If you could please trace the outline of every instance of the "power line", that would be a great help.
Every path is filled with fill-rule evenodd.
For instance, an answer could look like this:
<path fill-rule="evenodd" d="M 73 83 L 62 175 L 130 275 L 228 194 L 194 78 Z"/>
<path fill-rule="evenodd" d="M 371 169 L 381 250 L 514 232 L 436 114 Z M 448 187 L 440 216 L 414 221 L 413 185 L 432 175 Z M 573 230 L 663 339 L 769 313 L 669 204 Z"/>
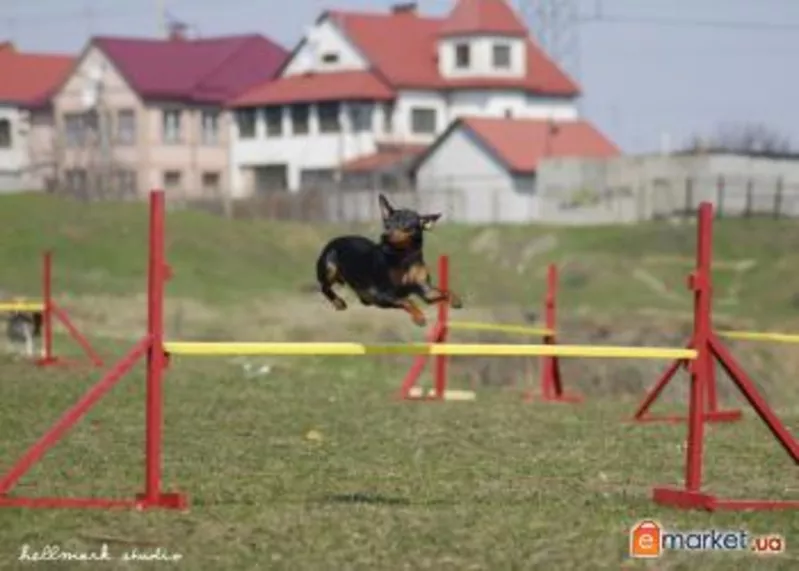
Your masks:
<path fill-rule="evenodd" d="M 693 19 L 688 19 L 661 17 L 653 17 L 655 18 L 618 15 L 610 15 L 603 13 L 600 13 L 588 16 L 581 16 L 579 20 L 580 24 L 605 24 L 638 25 L 679 28 L 700 28 L 723 29 L 745 31 L 799 31 L 799 22 L 770 22 L 762 21 L 758 22 L 727 20 Z"/>

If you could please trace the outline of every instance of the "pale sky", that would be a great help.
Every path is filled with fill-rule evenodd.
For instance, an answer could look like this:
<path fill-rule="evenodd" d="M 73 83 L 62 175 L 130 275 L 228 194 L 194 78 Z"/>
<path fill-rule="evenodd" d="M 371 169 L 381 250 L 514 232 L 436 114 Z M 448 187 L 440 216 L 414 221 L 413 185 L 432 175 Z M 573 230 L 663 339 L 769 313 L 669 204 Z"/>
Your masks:
<path fill-rule="evenodd" d="M 675 146 L 696 132 L 708 132 L 723 123 L 752 122 L 765 123 L 790 136 L 795 150 L 799 150 L 799 74 L 795 63 L 799 50 L 799 0 L 572 0 L 578 3 L 583 21 L 571 29 L 579 39 L 579 67 L 576 72 L 585 93 L 580 104 L 581 114 L 595 123 L 627 152 L 657 151 L 665 133 Z M 158 0 L 0 0 L 0 39 L 12 39 L 21 50 L 78 52 L 92 34 L 146 36 L 158 33 Z M 399 0 L 162 0 L 173 17 L 192 24 L 204 36 L 253 32 L 260 32 L 291 49 L 322 8 L 378 9 L 387 7 Z M 437 15 L 450 9 L 454 0 L 419 0 L 422 11 Z M 536 0 L 514 0 L 514 5 L 536 5 Z"/>

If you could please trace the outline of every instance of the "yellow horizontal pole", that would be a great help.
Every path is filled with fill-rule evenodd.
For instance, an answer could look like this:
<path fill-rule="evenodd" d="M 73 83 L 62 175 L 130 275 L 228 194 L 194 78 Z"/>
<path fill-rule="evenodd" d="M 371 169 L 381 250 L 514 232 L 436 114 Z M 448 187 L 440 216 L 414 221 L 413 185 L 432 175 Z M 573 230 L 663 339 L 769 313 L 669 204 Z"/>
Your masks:
<path fill-rule="evenodd" d="M 44 304 L 41 302 L 5 302 L 0 304 L 0 312 L 15 312 L 38 311 L 44 311 Z"/>
<path fill-rule="evenodd" d="M 718 332 L 718 336 L 733 339 L 759 341 L 770 341 L 784 343 L 799 343 L 799 334 L 791 334 L 768 332 L 733 331 L 732 331 Z"/>
<path fill-rule="evenodd" d="M 696 351 L 678 348 L 606 346 L 498 344 L 430 344 L 420 343 L 398 344 L 377 344 L 371 345 L 343 342 L 168 342 L 163 344 L 166 352 L 176 355 L 210 356 L 257 355 L 292 356 L 350 356 L 388 354 L 411 355 L 488 356 L 542 356 L 653 359 L 696 359 Z"/>
<path fill-rule="evenodd" d="M 491 331 L 507 333 L 515 333 L 525 335 L 532 335 L 536 336 L 553 335 L 555 331 L 547 328 L 543 328 L 510 324 L 501 324 L 473 322 L 452 321 L 448 322 L 449 328 L 464 330 Z"/>

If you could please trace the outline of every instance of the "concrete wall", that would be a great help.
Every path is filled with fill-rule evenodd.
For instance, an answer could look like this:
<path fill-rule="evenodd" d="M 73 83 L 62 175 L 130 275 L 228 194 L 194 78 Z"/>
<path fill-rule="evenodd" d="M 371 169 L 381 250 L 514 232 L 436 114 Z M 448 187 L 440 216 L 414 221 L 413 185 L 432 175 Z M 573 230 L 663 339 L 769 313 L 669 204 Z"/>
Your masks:
<path fill-rule="evenodd" d="M 732 216 L 751 215 L 772 215 L 776 211 L 785 216 L 799 216 L 799 161 L 742 157 L 730 155 L 682 156 L 647 155 L 622 157 L 610 160 L 552 159 L 543 162 L 538 171 L 538 187 L 542 203 L 541 218 L 551 222 L 582 224 L 628 222 L 678 215 L 695 209 L 700 201 L 710 201 L 722 215 Z"/>

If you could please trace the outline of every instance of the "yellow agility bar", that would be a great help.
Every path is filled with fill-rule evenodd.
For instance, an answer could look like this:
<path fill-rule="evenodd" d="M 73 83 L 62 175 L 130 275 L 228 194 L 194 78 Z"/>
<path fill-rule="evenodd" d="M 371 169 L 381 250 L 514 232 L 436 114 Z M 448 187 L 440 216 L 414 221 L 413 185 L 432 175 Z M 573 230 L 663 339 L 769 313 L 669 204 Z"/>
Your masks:
<path fill-rule="evenodd" d="M 0 313 L 9 312 L 13 312 L 44 311 L 44 303 L 40 302 L 35 302 L 20 301 L 16 302 L 6 302 L 0 303 Z"/>
<path fill-rule="evenodd" d="M 501 344 L 433 344 L 419 343 L 397 344 L 367 344 L 344 342 L 166 342 L 163 347 L 167 353 L 178 355 L 209 356 L 246 356 L 263 355 L 286 356 L 350 356 L 388 354 L 409 355 L 488 356 L 542 356 L 651 359 L 681 359 L 692 360 L 696 358 L 697 351 L 678 348 L 607 346 L 549 345 Z"/>
<path fill-rule="evenodd" d="M 770 341 L 784 343 L 799 343 L 799 334 L 791 334 L 767 332 L 735 331 L 723 331 L 716 333 L 721 337 L 733 339 L 759 341 Z"/>
<path fill-rule="evenodd" d="M 510 324 L 502 324 L 456 321 L 449 321 L 448 326 L 453 329 L 487 331 L 492 331 L 506 333 L 515 333 L 525 335 L 541 336 L 554 334 L 556 331 L 546 328 L 541 328 Z"/>

